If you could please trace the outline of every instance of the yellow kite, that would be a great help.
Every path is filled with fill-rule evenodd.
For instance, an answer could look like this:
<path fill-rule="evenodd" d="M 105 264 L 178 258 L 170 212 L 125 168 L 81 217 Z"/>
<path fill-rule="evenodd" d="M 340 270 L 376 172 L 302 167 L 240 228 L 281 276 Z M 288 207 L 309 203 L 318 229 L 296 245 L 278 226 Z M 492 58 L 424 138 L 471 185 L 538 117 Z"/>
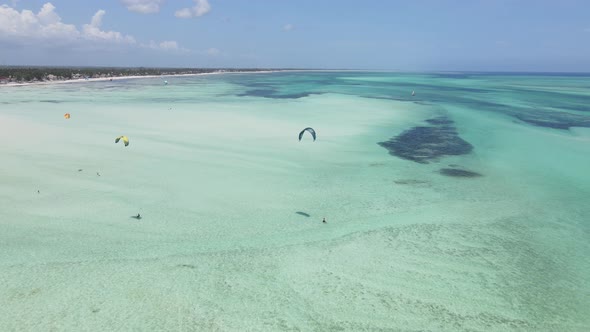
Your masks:
<path fill-rule="evenodd" d="M 120 136 L 115 139 L 115 143 L 117 143 L 122 139 L 124 143 L 125 146 L 128 146 L 129 144 L 129 140 L 127 136 Z"/>
<path fill-rule="evenodd" d="M 65 119 L 69 119 L 70 117 L 70 113 L 65 113 L 64 116 Z"/>

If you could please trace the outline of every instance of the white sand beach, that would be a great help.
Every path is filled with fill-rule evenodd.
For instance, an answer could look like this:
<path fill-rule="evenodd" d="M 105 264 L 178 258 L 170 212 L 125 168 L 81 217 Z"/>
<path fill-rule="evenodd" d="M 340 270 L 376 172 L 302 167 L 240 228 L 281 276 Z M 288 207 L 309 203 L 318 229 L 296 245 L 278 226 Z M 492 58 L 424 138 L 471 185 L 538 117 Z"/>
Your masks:
<path fill-rule="evenodd" d="M 30 82 L 9 82 L 4 84 L 0 84 L 0 87 L 39 85 L 56 84 L 75 83 L 84 83 L 122 80 L 133 79 L 139 79 L 160 78 L 164 79 L 174 77 L 185 77 L 209 75 L 230 74 L 244 74 L 246 73 L 251 74 L 268 73 L 281 72 L 277 70 L 260 70 L 258 71 L 221 71 L 201 73 L 176 74 L 154 75 L 137 75 L 121 76 L 103 77 L 81 78 L 62 80 L 50 80 Z"/>

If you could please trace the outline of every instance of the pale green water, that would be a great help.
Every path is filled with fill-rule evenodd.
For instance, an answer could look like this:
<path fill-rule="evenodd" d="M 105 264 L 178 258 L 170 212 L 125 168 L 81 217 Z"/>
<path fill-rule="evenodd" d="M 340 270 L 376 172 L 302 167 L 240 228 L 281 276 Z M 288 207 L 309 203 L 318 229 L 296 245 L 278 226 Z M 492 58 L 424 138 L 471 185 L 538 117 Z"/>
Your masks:
<path fill-rule="evenodd" d="M 0 88 L 0 331 L 193 330 L 253 331 L 304 330 L 555 331 L 584 331 L 590 329 L 589 197 L 590 193 L 590 81 L 584 76 L 469 75 L 407 75 L 388 73 L 306 73 L 302 72 L 169 78 L 169 86 L 156 79 Z M 474 147 L 470 153 L 437 158 L 423 164 L 396 157 L 377 144 L 440 116 L 449 119 L 459 136 Z M 469 170 L 483 175 L 471 178 L 443 176 L 440 168 Z M 309 125 L 319 133 L 315 143 L 308 135 L 299 143 L 297 133 Z M 113 144 L 118 135 L 129 135 L 130 145 Z M 144 218 L 139 221 L 129 217 L 140 212 Z M 73 114 L 70 120 L 62 119 L 65 112 Z"/>

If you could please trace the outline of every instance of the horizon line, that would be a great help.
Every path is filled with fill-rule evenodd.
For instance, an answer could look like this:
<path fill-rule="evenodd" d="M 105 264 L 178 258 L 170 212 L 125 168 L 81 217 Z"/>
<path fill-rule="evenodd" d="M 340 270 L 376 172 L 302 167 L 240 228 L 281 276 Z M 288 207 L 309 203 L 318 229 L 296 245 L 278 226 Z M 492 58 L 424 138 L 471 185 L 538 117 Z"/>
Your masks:
<path fill-rule="evenodd" d="M 177 67 L 165 66 L 121 66 L 89 65 L 85 66 L 75 65 L 0 65 L 0 69 L 5 68 L 62 68 L 73 69 L 96 68 L 125 69 L 138 69 L 143 68 L 147 69 L 202 70 L 224 70 L 228 69 L 235 70 L 268 70 L 291 71 L 345 71 L 368 72 L 391 72 L 413 74 L 452 73 L 483 74 L 489 73 L 499 74 L 569 74 L 590 75 L 590 71 L 550 71 L 520 70 L 439 70 L 435 69 L 429 70 L 414 70 L 392 69 L 373 69 L 351 68 L 307 68 L 285 67 L 253 67 L 249 66 L 237 67 L 185 67 L 181 66 Z"/>

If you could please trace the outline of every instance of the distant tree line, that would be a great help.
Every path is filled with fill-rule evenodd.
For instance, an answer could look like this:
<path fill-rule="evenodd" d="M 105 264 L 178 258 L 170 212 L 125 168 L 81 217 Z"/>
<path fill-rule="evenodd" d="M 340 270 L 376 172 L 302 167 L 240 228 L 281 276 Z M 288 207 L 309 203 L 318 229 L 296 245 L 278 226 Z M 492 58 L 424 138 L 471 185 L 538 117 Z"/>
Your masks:
<path fill-rule="evenodd" d="M 0 81 L 11 82 L 26 82 L 56 80 L 65 80 L 85 78 L 113 77 L 159 75 L 192 74 L 220 72 L 220 71 L 231 72 L 247 72 L 264 71 L 270 69 L 246 68 L 242 68 L 238 69 L 234 68 L 157 68 L 141 67 L 131 68 L 109 67 L 26 67 L 9 66 L 5 67 L 0 67 Z"/>

